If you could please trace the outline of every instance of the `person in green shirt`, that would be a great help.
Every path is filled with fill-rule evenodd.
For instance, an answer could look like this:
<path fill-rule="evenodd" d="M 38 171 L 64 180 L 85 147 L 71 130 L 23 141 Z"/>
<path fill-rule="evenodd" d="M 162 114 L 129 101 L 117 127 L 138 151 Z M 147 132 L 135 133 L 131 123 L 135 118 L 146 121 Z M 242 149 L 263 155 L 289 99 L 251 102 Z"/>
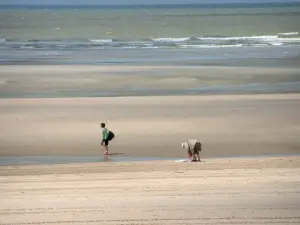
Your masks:
<path fill-rule="evenodd" d="M 102 133 L 102 140 L 101 145 L 104 146 L 105 149 L 105 153 L 103 154 L 108 155 L 108 151 L 109 137 L 109 130 L 104 126 L 106 126 L 105 123 L 101 123 Z"/>

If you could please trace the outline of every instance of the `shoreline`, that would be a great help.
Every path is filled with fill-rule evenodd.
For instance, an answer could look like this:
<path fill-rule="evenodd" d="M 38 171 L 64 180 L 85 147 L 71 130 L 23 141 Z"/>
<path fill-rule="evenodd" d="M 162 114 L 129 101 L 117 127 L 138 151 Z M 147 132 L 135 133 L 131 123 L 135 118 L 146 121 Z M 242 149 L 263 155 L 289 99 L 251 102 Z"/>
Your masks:
<path fill-rule="evenodd" d="M 60 164 L 26 165 L 12 165 L 0 166 L 0 177 L 11 176 L 24 176 L 41 175 L 74 174 L 78 175 L 82 174 L 107 173 L 115 174 L 129 172 L 134 173 L 145 172 L 152 173 L 150 172 L 174 171 L 207 170 L 214 170 L 218 171 L 227 170 L 251 169 L 292 168 L 299 168 L 300 156 L 276 156 L 272 157 L 264 156 L 265 157 L 249 158 L 225 158 L 203 159 L 202 162 L 177 162 L 173 160 L 161 160 L 139 161 L 117 162 L 86 162 L 82 163 Z"/>
<path fill-rule="evenodd" d="M 24 103 L 29 103 L 40 102 L 42 105 L 43 103 L 39 101 L 44 99 L 48 101 L 48 102 L 44 104 L 64 102 L 62 103 L 76 104 L 77 100 L 86 102 L 82 104 L 89 104 L 95 100 L 99 100 L 103 101 L 109 105 L 110 100 L 115 101 L 121 101 L 126 99 L 139 101 L 145 103 L 155 102 L 157 100 L 168 102 L 167 101 L 173 102 L 177 99 L 185 98 L 190 101 L 193 100 L 209 101 L 218 100 L 230 101 L 239 100 L 285 100 L 289 99 L 294 100 L 300 100 L 300 93 L 261 93 L 257 94 L 218 94 L 196 95 L 171 95 L 167 96 L 163 95 L 151 96 L 118 96 L 86 97 L 43 97 L 5 98 L 0 98 L 0 103 L 11 104 L 19 104 L 20 101 Z M 122 104 L 122 102 L 119 103 Z"/>
<path fill-rule="evenodd" d="M 17 156 L 0 156 L 0 168 L 10 166 L 16 167 L 21 166 L 44 166 L 49 165 L 53 166 L 58 165 L 69 165 L 80 164 L 103 163 L 130 163 L 141 162 L 139 163 L 148 162 L 155 162 L 170 161 L 189 160 L 183 157 L 165 158 L 167 157 L 144 157 L 122 156 L 110 156 L 106 159 L 102 156 L 97 157 L 79 156 Z M 300 157 L 300 153 L 296 154 L 276 154 L 254 155 L 237 155 L 233 156 L 213 157 L 207 157 L 201 161 L 214 160 L 218 160 L 225 159 L 223 160 L 238 159 L 257 159 L 268 158 L 291 157 Z"/>

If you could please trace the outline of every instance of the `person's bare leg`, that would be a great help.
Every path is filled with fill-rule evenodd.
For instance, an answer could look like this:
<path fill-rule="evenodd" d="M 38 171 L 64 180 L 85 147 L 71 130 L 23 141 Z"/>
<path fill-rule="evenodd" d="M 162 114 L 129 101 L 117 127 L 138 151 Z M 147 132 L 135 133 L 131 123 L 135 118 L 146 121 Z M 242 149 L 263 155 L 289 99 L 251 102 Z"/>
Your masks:
<path fill-rule="evenodd" d="M 103 154 L 108 155 L 108 145 L 104 145 L 105 151 L 105 153 Z"/>
<path fill-rule="evenodd" d="M 102 141 L 101 144 L 105 149 L 105 150 L 104 154 L 107 155 L 108 153 L 108 146 L 104 143 L 106 142 Z"/>
<path fill-rule="evenodd" d="M 195 161 L 196 161 L 196 154 L 194 152 L 193 155 L 192 160 Z"/>
<path fill-rule="evenodd" d="M 197 161 L 201 162 L 200 158 L 200 154 L 197 154 Z"/>
<path fill-rule="evenodd" d="M 191 152 L 192 151 L 187 151 L 189 160 L 192 161 L 192 156 L 193 156 Z"/>

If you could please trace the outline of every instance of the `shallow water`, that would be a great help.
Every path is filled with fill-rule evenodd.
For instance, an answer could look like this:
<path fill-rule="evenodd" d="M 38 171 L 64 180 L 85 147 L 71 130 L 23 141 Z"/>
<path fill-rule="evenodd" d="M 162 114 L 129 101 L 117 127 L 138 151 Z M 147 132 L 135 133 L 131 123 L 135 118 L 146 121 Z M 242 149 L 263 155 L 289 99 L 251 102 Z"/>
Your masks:
<path fill-rule="evenodd" d="M 101 156 L 42 156 L 10 156 L 8 157 L 0 157 L 0 166 L 9 166 L 32 165 L 49 165 L 60 164 L 83 163 L 90 163 L 113 162 L 135 162 L 165 160 L 174 160 L 178 161 L 184 158 L 158 157 L 142 157 L 120 156 L 108 156 L 108 158 Z M 281 157 L 296 156 L 300 156 L 300 154 L 270 154 L 266 155 L 254 155 L 256 156 L 245 155 L 235 156 L 213 157 L 214 159 L 221 158 L 252 158 L 275 157 Z M 205 158 L 207 159 L 202 159 L 202 161 L 206 161 L 212 158 Z"/>
<path fill-rule="evenodd" d="M 127 162 L 142 161 L 165 160 L 174 160 L 178 158 L 149 157 L 141 157 L 119 156 L 108 156 L 107 158 L 102 156 L 10 156 L 8 157 L 0 157 L 0 166 L 11 165 L 40 165 L 59 164 L 82 163 L 87 163 L 110 162 Z"/>
<path fill-rule="evenodd" d="M 37 165 L 42 164 L 40 165 L 52 164 L 56 164 L 77 163 L 98 162 L 102 161 L 98 158 L 94 157 L 68 157 L 62 156 L 64 157 L 46 156 L 23 156 L 17 157 L 19 156 L 14 156 L 12 157 L 1 157 L 0 160 L 0 165 Z"/>

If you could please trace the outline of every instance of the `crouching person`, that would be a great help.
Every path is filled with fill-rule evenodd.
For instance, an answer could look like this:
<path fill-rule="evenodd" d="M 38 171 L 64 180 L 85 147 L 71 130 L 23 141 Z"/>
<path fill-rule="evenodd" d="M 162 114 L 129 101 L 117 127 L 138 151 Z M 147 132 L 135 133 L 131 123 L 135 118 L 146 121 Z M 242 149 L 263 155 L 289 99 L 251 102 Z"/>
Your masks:
<path fill-rule="evenodd" d="M 200 153 L 202 149 L 202 145 L 199 141 L 195 140 L 187 140 L 181 144 L 182 148 L 183 148 L 187 150 L 188 158 L 189 156 L 190 161 L 201 161 L 200 158 Z"/>

